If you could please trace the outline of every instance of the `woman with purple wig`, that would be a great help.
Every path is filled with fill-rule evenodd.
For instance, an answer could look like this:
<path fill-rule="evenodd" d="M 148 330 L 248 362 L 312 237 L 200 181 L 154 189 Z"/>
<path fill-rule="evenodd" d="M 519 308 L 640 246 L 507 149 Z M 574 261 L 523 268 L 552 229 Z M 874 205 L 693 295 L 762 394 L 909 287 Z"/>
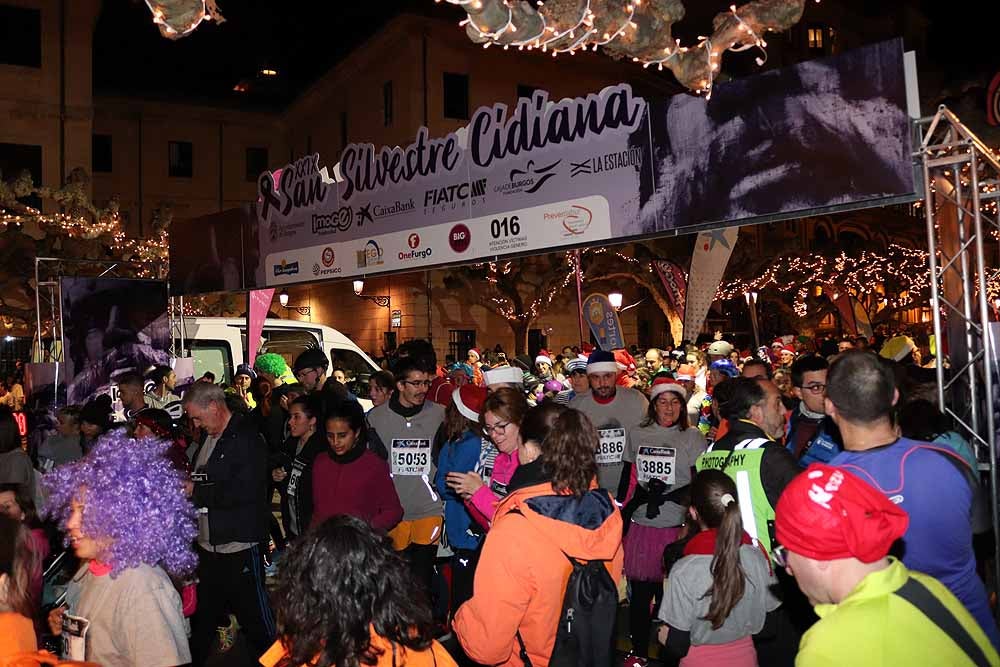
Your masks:
<path fill-rule="evenodd" d="M 119 430 L 102 437 L 86 458 L 62 466 L 45 476 L 44 483 L 50 493 L 46 513 L 57 518 L 82 565 L 67 588 L 66 604 L 51 611 L 48 621 L 52 632 L 63 637 L 64 658 L 96 662 L 106 667 L 133 665 L 148 667 L 170 667 L 191 662 L 180 596 L 170 579 L 193 573 L 198 560 L 191 546 L 197 534 L 194 508 L 185 495 L 182 474 L 163 456 L 170 443 L 150 438 L 132 440 Z"/>

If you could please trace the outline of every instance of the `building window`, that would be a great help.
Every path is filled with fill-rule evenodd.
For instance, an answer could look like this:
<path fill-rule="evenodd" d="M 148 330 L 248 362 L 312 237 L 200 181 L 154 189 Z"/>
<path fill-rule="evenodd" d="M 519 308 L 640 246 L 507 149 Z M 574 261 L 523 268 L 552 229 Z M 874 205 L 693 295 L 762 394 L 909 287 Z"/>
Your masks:
<path fill-rule="evenodd" d="M 31 175 L 32 180 L 35 185 L 41 185 L 42 171 L 42 149 L 40 145 L 28 145 L 4 143 L 0 143 L 0 174 L 5 179 L 17 177 L 21 172 L 26 171 Z M 42 204 L 41 199 L 35 194 L 27 197 L 18 198 L 18 202 L 41 210 Z"/>
<path fill-rule="evenodd" d="M 476 334 L 475 330 L 449 330 L 449 345 L 448 354 L 452 355 L 455 359 L 464 362 L 466 358 L 469 349 L 476 347 Z"/>
<path fill-rule="evenodd" d="M 193 148 L 191 142 L 177 141 L 170 141 L 168 145 L 168 150 L 169 168 L 168 172 L 170 177 L 176 177 L 189 178 L 193 177 Z"/>
<path fill-rule="evenodd" d="M 41 10 L 0 4 L 0 64 L 37 68 L 41 68 Z"/>
<path fill-rule="evenodd" d="M 532 98 L 535 91 L 541 90 L 539 87 L 530 85 L 522 84 L 517 84 L 517 96 L 519 100 L 523 98 Z"/>
<path fill-rule="evenodd" d="M 813 26 L 808 28 L 807 29 L 807 38 L 808 46 L 809 50 L 824 51 L 824 28 L 820 26 Z"/>
<path fill-rule="evenodd" d="M 383 96 L 384 126 L 386 127 L 391 127 L 393 120 L 393 86 L 392 81 L 388 81 L 383 84 Z"/>
<path fill-rule="evenodd" d="M 348 116 L 346 111 L 342 111 L 340 114 L 341 147 L 342 151 L 347 146 L 348 142 Z"/>
<path fill-rule="evenodd" d="M 445 72 L 443 76 L 443 101 L 445 118 L 465 120 L 469 120 L 469 75 Z"/>
<path fill-rule="evenodd" d="M 110 173 L 113 169 L 112 144 L 112 136 L 107 134 L 92 134 L 92 171 L 95 173 Z"/>
<path fill-rule="evenodd" d="M 268 149 L 265 147 L 248 147 L 246 150 L 246 180 L 249 182 L 255 182 L 259 175 L 268 170 Z"/>

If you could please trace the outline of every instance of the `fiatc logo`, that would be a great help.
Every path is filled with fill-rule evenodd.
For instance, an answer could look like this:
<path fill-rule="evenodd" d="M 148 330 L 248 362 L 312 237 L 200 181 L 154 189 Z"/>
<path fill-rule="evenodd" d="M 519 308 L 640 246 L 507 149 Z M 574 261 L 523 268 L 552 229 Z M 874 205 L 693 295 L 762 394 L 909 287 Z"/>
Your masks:
<path fill-rule="evenodd" d="M 280 263 L 273 266 L 274 277 L 295 275 L 299 273 L 299 262 L 288 262 L 283 258 Z"/>
<path fill-rule="evenodd" d="M 399 260 L 408 261 L 418 259 L 424 259 L 432 255 L 432 248 L 419 249 L 421 240 L 417 233 L 411 233 L 406 241 L 410 249 L 409 251 L 401 251 L 398 255 Z"/>
<path fill-rule="evenodd" d="M 325 247 L 322 251 L 320 258 L 322 265 L 318 262 L 313 264 L 312 271 L 314 276 L 324 276 L 340 274 L 342 272 L 342 268 L 334 266 L 336 259 L 335 251 L 330 247 Z"/>
<path fill-rule="evenodd" d="M 459 223 L 452 227 L 448 238 L 451 249 L 456 253 L 464 253 L 470 247 L 471 241 L 471 234 L 469 228 L 464 224 Z"/>
<path fill-rule="evenodd" d="M 356 255 L 357 263 L 357 268 L 361 268 L 379 266 L 383 264 L 383 251 L 375 240 L 369 240 L 366 244 L 363 249 L 357 251 Z"/>
<path fill-rule="evenodd" d="M 562 235 L 565 238 L 582 235 L 589 227 L 593 219 L 593 215 L 590 209 L 577 204 L 573 204 L 561 208 L 555 211 L 547 212 L 543 213 L 543 220 L 548 221 L 559 221 L 563 228 Z"/>
<path fill-rule="evenodd" d="M 467 203 L 472 206 L 480 205 L 487 192 L 487 178 L 477 179 L 477 180 L 464 182 L 425 191 L 424 196 L 424 205 L 425 213 L 429 212 L 453 210 Z"/>

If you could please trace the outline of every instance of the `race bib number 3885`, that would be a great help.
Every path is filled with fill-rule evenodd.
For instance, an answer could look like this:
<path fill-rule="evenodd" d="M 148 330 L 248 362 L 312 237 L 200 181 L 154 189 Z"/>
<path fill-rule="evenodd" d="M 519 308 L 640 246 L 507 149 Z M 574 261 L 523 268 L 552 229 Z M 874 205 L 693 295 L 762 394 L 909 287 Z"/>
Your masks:
<path fill-rule="evenodd" d="M 390 457 L 391 461 L 391 471 L 393 475 L 414 476 L 429 475 L 431 470 L 431 441 L 427 439 L 393 439 L 391 443 Z"/>
<path fill-rule="evenodd" d="M 659 479 L 669 486 L 675 483 L 675 466 L 676 450 L 672 448 L 656 447 L 639 447 L 636 462 L 637 481 L 641 483 L 647 483 L 653 479 Z"/>
<path fill-rule="evenodd" d="M 625 430 L 622 428 L 610 428 L 598 430 L 599 442 L 596 454 L 596 460 L 599 465 L 615 465 L 621 463 L 625 444 Z"/>

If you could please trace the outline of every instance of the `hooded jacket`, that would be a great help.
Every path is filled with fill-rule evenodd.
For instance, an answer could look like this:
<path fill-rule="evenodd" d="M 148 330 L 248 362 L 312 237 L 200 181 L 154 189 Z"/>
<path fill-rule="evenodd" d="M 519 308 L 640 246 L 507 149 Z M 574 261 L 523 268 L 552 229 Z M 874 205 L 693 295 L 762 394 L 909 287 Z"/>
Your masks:
<path fill-rule="evenodd" d="M 584 561 L 603 559 L 616 583 L 623 577 L 622 516 L 607 491 L 593 488 L 581 497 L 556 494 L 549 481 L 514 490 L 498 507 L 477 568 L 473 597 L 458 610 L 452 626 L 468 656 L 480 664 L 522 666 L 516 635 L 519 630 L 534 667 L 547 667 L 555 642 L 556 630 L 571 566 L 565 555 Z"/>

